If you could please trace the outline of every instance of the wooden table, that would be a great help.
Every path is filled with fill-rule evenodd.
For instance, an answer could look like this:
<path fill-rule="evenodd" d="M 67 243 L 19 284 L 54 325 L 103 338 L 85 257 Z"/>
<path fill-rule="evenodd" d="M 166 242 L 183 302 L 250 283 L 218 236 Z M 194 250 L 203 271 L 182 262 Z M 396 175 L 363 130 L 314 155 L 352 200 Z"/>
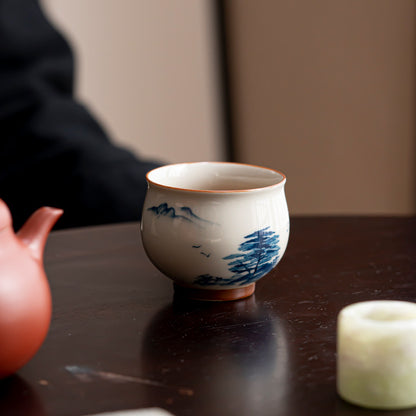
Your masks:
<path fill-rule="evenodd" d="M 222 303 L 185 302 L 174 299 L 172 283 L 153 267 L 146 257 L 141 244 L 138 223 L 58 231 L 50 234 L 45 255 L 45 262 L 54 300 L 54 315 L 49 334 L 40 351 L 18 374 L 0 382 L 0 416 L 77 416 L 104 411 L 155 406 L 161 407 L 178 416 L 311 415 L 381 415 L 345 403 L 336 394 L 335 380 L 336 318 L 341 308 L 350 303 L 372 299 L 391 299 L 416 301 L 416 218 L 319 218 L 293 218 L 290 240 L 286 254 L 276 269 L 257 283 L 255 295 L 245 300 Z M 416 409 L 383 413 L 389 415 L 416 415 Z"/>

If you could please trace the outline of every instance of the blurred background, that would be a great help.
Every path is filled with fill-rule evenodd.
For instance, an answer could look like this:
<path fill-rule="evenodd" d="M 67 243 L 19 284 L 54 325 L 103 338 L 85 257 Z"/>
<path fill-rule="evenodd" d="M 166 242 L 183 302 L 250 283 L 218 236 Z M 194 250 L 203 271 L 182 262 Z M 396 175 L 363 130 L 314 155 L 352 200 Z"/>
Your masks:
<path fill-rule="evenodd" d="M 415 215 L 416 208 L 416 2 L 412 0 L 341 0 L 336 2 L 329 0 L 174 0 L 42 0 L 45 11 L 71 42 L 77 58 L 77 94 L 89 107 L 116 141 L 140 154 L 170 162 L 210 160 L 228 160 L 263 165 L 283 171 L 288 179 L 286 190 L 291 214 Z"/>

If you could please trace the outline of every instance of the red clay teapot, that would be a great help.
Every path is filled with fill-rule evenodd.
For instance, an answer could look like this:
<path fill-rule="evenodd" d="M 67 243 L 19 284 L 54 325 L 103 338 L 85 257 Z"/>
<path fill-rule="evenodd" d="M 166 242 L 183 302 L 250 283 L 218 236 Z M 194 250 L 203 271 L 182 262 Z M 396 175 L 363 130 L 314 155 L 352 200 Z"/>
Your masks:
<path fill-rule="evenodd" d="M 49 328 L 52 310 L 52 305 L 50 289 L 43 267 L 43 251 L 49 232 L 64 211 L 56 208 L 43 207 L 34 212 L 22 227 L 17 234 L 14 233 L 10 211 L 4 201 L 0 199 L 0 379 L 12 374 L 29 361 L 41 346 L 45 338 Z"/>

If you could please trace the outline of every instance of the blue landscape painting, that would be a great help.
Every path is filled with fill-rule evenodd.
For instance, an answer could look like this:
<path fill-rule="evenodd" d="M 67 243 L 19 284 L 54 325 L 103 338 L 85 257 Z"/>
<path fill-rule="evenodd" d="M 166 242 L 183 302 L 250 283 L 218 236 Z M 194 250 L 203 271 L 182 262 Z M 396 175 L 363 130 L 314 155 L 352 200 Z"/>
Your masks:
<path fill-rule="evenodd" d="M 241 243 L 238 249 L 239 253 L 228 255 L 222 259 L 229 260 L 228 266 L 230 271 L 235 274 L 229 278 L 216 277 L 208 274 L 201 275 L 196 278 L 195 283 L 203 286 L 212 285 L 218 285 L 222 286 L 233 285 L 245 285 L 257 280 L 272 270 L 278 261 L 280 248 L 278 244 L 279 240 L 279 235 L 268 229 L 271 227 L 266 227 L 244 237 L 245 241 Z"/>
<path fill-rule="evenodd" d="M 215 223 L 204 219 L 200 217 L 193 213 L 192 209 L 188 207 L 180 207 L 176 209 L 174 207 L 170 206 L 166 203 L 162 203 L 157 206 L 152 206 L 146 210 L 153 212 L 158 217 L 162 216 L 169 217 L 175 219 L 180 219 L 192 223 L 199 225 L 202 223 L 211 224 L 215 225 Z"/>

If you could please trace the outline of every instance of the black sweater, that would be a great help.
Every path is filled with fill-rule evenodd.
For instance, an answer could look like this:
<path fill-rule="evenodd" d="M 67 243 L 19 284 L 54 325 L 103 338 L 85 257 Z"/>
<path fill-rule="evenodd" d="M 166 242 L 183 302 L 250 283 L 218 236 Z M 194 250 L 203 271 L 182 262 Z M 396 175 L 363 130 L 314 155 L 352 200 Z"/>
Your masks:
<path fill-rule="evenodd" d="M 158 165 L 153 162 L 141 160 L 128 151 L 111 143 L 106 133 L 85 107 L 75 100 L 73 95 L 74 61 L 69 45 L 65 40 L 47 20 L 36 0 L 0 0 L 0 196 L 8 205 L 12 213 L 15 229 L 19 228 L 27 217 L 36 209 L 45 205 L 63 208 L 64 214 L 57 224 L 58 228 L 139 220 L 146 188 L 145 173 Z"/>

